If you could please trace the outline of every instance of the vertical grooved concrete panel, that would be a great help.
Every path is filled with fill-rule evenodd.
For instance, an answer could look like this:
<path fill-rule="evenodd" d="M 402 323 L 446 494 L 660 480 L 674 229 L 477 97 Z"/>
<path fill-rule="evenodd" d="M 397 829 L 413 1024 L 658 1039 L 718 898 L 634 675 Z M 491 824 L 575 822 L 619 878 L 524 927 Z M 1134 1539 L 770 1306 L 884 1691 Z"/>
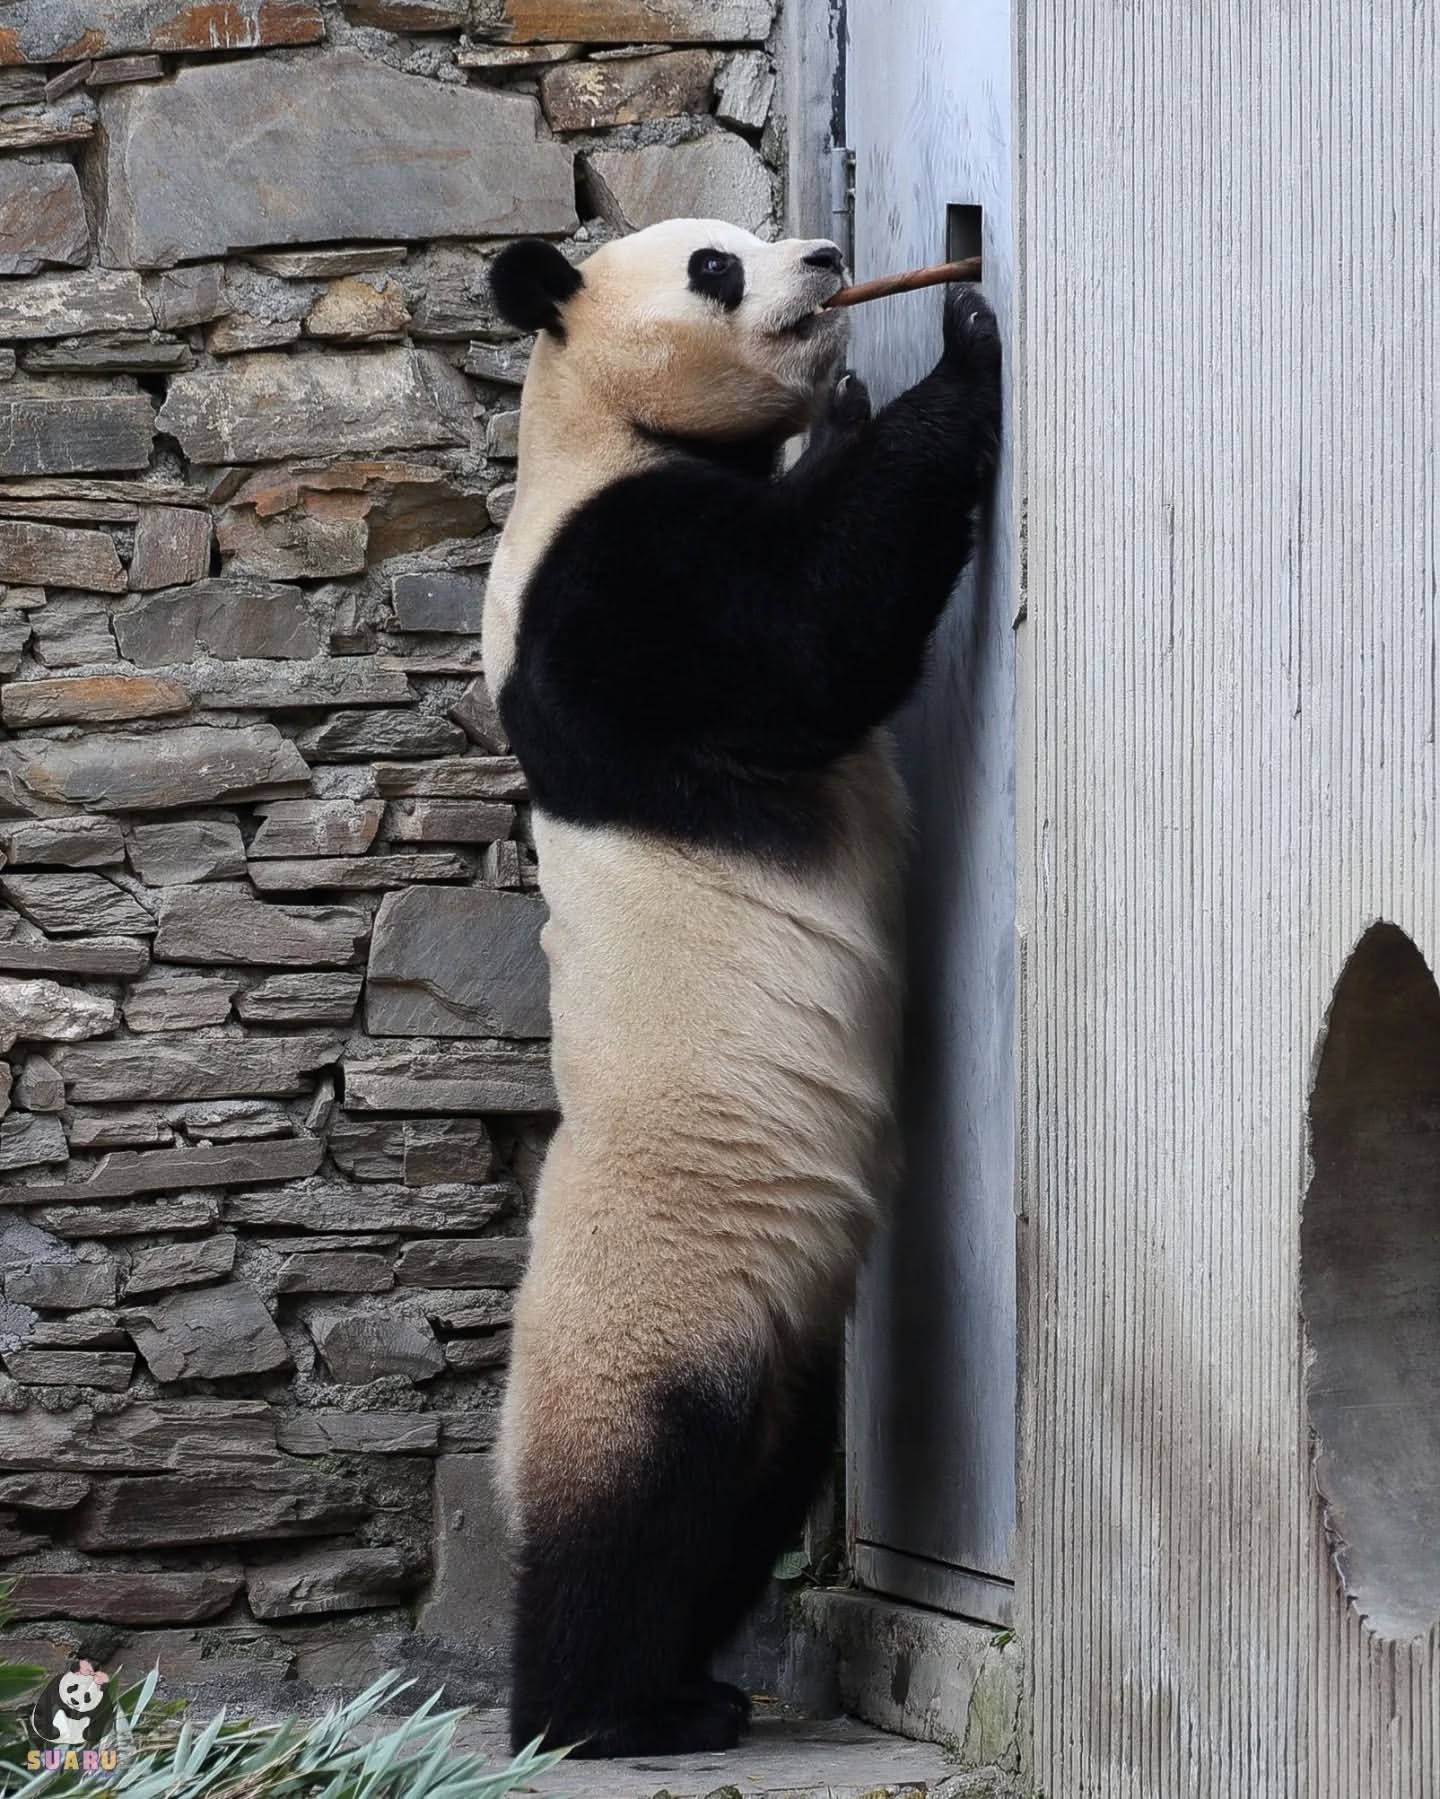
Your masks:
<path fill-rule="evenodd" d="M 1028 624 L 1022 649 L 1022 909 L 1025 915 L 1024 1618 L 1033 1669 L 1035 1786 L 1065 1799 L 1426 1799 L 1440 1790 L 1440 1661 L 1435 1636 L 1387 1643 L 1362 1624 L 1331 1565 L 1313 1479 L 1300 1314 L 1300 1221 L 1309 1179 L 1306 1108 L 1327 1009 L 1350 951 L 1374 920 L 1393 921 L 1435 968 L 1440 957 L 1437 718 L 1437 396 L 1440 392 L 1440 8 L 1427 4 L 1139 7 L 1026 0 L 1017 41 L 1022 96 L 1024 434 L 1028 488 Z"/>

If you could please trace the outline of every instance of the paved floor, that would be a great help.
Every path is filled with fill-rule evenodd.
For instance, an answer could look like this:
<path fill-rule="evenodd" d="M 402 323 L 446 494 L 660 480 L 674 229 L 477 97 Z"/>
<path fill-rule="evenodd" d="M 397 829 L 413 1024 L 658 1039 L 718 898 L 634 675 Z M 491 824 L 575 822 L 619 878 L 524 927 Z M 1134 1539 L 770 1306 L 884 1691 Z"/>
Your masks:
<path fill-rule="evenodd" d="M 890 1794 L 926 1794 L 953 1773 L 939 1747 L 890 1736 L 850 1720 L 817 1721 L 760 1718 L 740 1747 L 726 1753 L 621 1761 L 581 1761 L 564 1763 L 535 1783 L 533 1791 L 550 1799 L 682 1799 L 818 1799 L 877 1799 Z M 461 1738 L 467 1747 L 492 1750 L 497 1763 L 505 1759 L 504 1722 L 499 1713 L 481 1713 L 462 1727 Z"/>

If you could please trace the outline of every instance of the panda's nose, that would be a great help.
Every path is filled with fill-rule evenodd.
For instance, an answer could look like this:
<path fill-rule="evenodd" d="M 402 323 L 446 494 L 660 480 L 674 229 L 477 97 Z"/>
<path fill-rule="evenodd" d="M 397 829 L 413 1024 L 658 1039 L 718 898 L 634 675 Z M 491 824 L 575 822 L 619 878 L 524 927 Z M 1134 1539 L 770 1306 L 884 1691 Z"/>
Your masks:
<path fill-rule="evenodd" d="M 807 253 L 803 259 L 804 266 L 825 270 L 838 276 L 843 274 L 844 265 L 842 251 L 834 244 L 825 244 Z"/>

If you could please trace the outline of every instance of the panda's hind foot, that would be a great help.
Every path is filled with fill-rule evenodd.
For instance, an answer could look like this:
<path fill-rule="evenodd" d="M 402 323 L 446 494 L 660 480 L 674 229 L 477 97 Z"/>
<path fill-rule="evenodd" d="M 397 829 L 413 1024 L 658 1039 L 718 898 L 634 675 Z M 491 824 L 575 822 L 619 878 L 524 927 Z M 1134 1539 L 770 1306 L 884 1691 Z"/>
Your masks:
<path fill-rule="evenodd" d="M 752 1713 L 752 1702 L 748 1693 L 732 1683 L 707 1677 L 698 1682 L 696 1688 L 698 1696 L 711 1698 L 731 1706 L 740 1720 L 742 1730 L 748 1729 Z"/>
<path fill-rule="evenodd" d="M 736 1745 L 744 1727 L 744 1716 L 736 1705 L 736 1697 L 744 1701 L 748 1714 L 748 1701 L 738 1690 L 719 1682 L 706 1682 L 704 1687 L 664 1698 L 636 1709 L 595 1731 L 574 1746 L 571 1756 L 590 1759 L 677 1755 L 728 1750 Z"/>

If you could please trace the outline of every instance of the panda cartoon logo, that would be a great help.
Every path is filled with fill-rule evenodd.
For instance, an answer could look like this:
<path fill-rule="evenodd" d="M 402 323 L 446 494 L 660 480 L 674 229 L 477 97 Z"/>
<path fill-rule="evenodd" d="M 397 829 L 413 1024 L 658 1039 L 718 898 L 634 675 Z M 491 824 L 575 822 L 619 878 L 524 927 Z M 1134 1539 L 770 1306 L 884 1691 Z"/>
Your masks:
<path fill-rule="evenodd" d="M 108 1692 L 109 1674 L 84 1659 L 74 1658 L 48 1683 L 34 1703 L 28 1720 L 31 1738 L 37 1745 L 95 1749 L 106 1735 L 114 1714 L 113 1696 Z"/>

